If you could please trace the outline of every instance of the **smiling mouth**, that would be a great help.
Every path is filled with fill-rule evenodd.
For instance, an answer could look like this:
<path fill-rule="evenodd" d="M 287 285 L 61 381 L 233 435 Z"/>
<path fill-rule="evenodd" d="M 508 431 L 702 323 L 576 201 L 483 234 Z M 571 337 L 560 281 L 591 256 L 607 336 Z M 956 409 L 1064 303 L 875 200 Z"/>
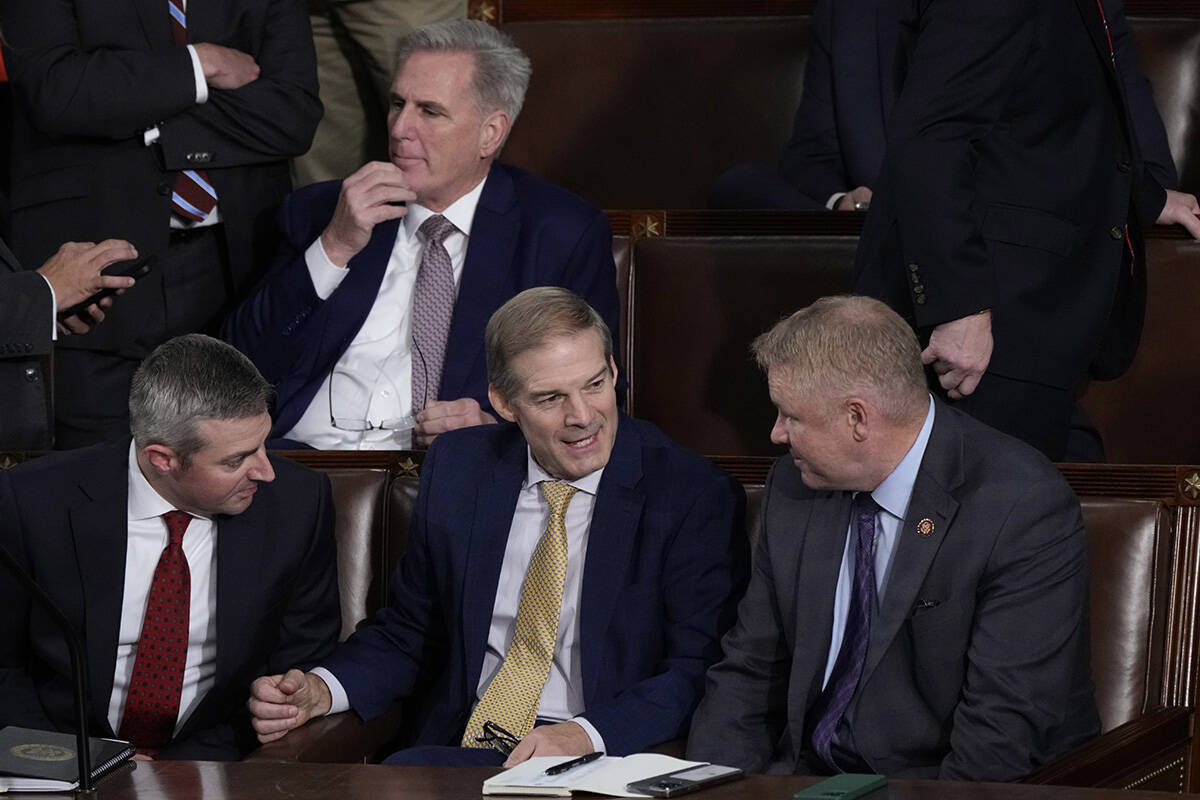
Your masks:
<path fill-rule="evenodd" d="M 582 439 L 564 442 L 570 449 L 580 450 L 588 448 L 597 441 L 599 432 L 597 431 Z"/>

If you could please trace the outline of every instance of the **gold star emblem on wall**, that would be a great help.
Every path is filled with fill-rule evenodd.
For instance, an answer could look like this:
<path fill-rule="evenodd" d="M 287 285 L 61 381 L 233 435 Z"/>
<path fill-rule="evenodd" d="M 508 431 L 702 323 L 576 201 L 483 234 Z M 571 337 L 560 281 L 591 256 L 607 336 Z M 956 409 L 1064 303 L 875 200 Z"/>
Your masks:
<path fill-rule="evenodd" d="M 470 16 L 474 19 L 483 21 L 494 25 L 497 21 L 497 6 L 494 4 L 485 0 L 474 7 L 472 14 Z"/>
<path fill-rule="evenodd" d="M 1194 472 L 1184 480 L 1182 491 L 1192 499 L 1197 499 L 1200 495 L 1200 473 Z"/>

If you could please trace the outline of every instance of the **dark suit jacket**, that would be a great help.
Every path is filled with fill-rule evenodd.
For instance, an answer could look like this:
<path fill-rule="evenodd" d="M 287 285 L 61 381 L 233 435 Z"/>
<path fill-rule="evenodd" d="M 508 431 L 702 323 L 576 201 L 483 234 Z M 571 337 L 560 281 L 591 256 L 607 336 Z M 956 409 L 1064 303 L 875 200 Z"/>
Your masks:
<path fill-rule="evenodd" d="M 495 163 L 485 182 L 474 219 L 448 339 L 439 400 L 473 397 L 489 412 L 483 331 L 492 313 L 521 290 L 540 285 L 561 285 L 578 293 L 596 309 L 616 335 L 619 315 L 610 226 L 605 216 L 576 196 L 519 169 Z M 273 437 L 282 437 L 301 417 L 323 381 L 362 326 L 375 299 L 395 241 L 399 219 L 377 225 L 367 246 L 349 262 L 350 274 L 325 302 L 316 297 L 303 253 L 316 240 L 333 216 L 341 183 L 337 181 L 310 185 L 290 195 L 279 212 L 283 246 L 271 273 L 253 295 L 227 320 L 222 335 L 253 360 L 267 379 L 278 385 Z"/>
<path fill-rule="evenodd" d="M 1028 447 L 939 402 L 933 429 L 897 539 L 858 689 L 837 736 L 853 742 L 868 771 L 897 776 L 992 780 L 1017 779 L 1099 731 L 1089 672 L 1086 612 L 1087 580 L 1085 537 L 1077 500 L 1052 464 Z M 834 596 L 850 513 L 851 493 L 807 489 L 790 458 L 779 459 L 768 478 L 752 577 L 735 626 L 723 643 L 725 658 L 708 673 L 706 695 L 695 717 L 688 746 L 688 758 L 709 759 L 755 771 L 808 771 L 802 748 L 805 717 L 820 693 L 830 643 Z M 934 524 L 930 536 L 918 535 L 917 526 L 925 518 Z"/>
<path fill-rule="evenodd" d="M 1098 377 L 1115 377 L 1130 363 L 1140 335 L 1146 285 L 1140 228 L 1153 222 L 1165 202 L 1164 190 L 1143 168 L 1125 106 L 1125 84 L 1113 68 L 1095 0 L 1056 3 L 973 0 L 932 4 L 914 0 L 902 26 L 900 52 L 906 75 L 889 123 L 887 155 L 861 238 L 855 268 L 854 291 L 884 299 L 920 331 L 991 308 L 994 349 L 989 370 L 1001 375 L 1061 387 L 1075 386 L 1090 365 Z M 1128 221 L 1131 240 L 1127 246 L 1123 229 Z"/>
<path fill-rule="evenodd" d="M 614 449 L 599 486 L 589 537 L 579 609 L 584 716 L 600 731 L 610 754 L 629 754 L 681 735 L 699 697 L 704 671 L 719 655 L 719 636 L 732 620 L 733 607 L 740 593 L 744 543 L 740 527 L 744 498 L 738 485 L 708 462 L 673 443 L 651 424 L 621 416 Z M 500 571 L 518 492 L 526 474 L 527 445 L 517 426 L 506 424 L 463 429 L 438 437 L 424 462 L 407 552 L 398 568 L 395 596 L 369 627 L 360 630 L 323 662 L 343 683 L 355 712 L 368 719 L 382 713 L 396 698 L 420 698 L 417 744 L 457 745 L 476 697 Z"/>
<path fill-rule="evenodd" d="M 50 287 L 42 276 L 34 272 L 24 272 L 4 243 L 0 240 L 0 389 L 4 410 L 0 417 L 0 450 L 47 450 L 51 444 L 49 361 L 52 346 L 51 329 L 54 322 L 54 309 Z"/>
<path fill-rule="evenodd" d="M 216 518 L 217 646 L 215 684 L 159 758 L 234 760 L 257 746 L 245 707 L 253 678 L 313 662 L 329 652 L 336 642 L 340 624 L 330 488 L 326 477 L 284 459 L 272 457 L 276 481 L 261 485 L 250 507 L 240 515 Z M 0 474 L 0 543 L 19 559 L 67 616 L 85 644 L 91 693 L 90 724 L 93 735 L 113 736 L 106 716 L 113 682 L 124 583 L 128 440 L 40 458 Z M 0 620 L 0 724 L 68 731 L 74 730 L 73 687 L 67 649 L 59 632 L 10 580 L 0 581 L 0 603 L 6 611 Z"/>
<path fill-rule="evenodd" d="M 887 135 L 887 121 L 897 94 L 895 63 L 901 1 L 893 0 L 824 0 L 816 5 L 812 19 L 812 33 L 805 69 L 803 93 L 795 118 L 792 136 L 780 158 L 780 175 L 822 207 L 831 195 L 865 185 L 874 188 L 879 177 Z M 1148 82 L 1142 72 L 1136 46 L 1121 0 L 1104 0 L 1122 78 L 1126 87 L 1137 137 L 1156 180 L 1165 188 L 1176 188 L 1177 178 L 1164 129 Z"/>
<path fill-rule="evenodd" d="M 304 0 L 205 0 L 187 8 L 189 39 L 236 48 L 253 56 L 262 70 L 258 80 L 234 91 L 211 88 L 206 104 L 196 105 L 192 63 L 185 49 L 172 44 L 166 5 L 158 0 L 69 0 L 51 3 L 0 0 L 0 21 L 5 39 L 4 58 L 16 96 L 13 141 L 11 245 L 26 266 L 42 264 L 65 240 L 98 241 L 112 237 L 129 239 L 142 255 L 161 254 L 167 249 L 170 193 L 176 171 L 204 167 L 217 191 L 226 234 L 233 292 L 245 290 L 261 275 L 272 245 L 271 214 L 291 186 L 287 158 L 305 153 L 321 114 L 311 34 Z M 146 339 L 165 330 L 162 270 L 153 271 L 111 308 L 104 324 L 88 334 L 65 338 L 62 345 L 142 356 L 159 341 Z M 159 144 L 147 147 L 142 140 L 145 129 L 158 125 Z"/>

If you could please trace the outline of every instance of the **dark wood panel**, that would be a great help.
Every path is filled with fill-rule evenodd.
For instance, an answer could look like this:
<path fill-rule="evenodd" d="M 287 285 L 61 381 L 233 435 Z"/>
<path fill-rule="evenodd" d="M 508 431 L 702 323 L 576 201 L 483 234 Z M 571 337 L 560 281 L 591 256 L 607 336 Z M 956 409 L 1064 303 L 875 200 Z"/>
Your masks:
<path fill-rule="evenodd" d="M 483 780 L 498 770 L 475 767 L 444 768 L 254 762 L 232 763 L 164 761 L 144 762 L 100 781 L 95 794 L 97 800 L 146 800 L 162 798 L 177 800 L 247 800 L 267 797 L 315 800 L 344 800 L 402 798 L 406 800 L 477 800 Z M 1161 800 L 1163 794 L 1146 791 L 1117 792 L 1110 790 L 1016 784 L 894 779 L 883 789 L 869 796 L 874 800 L 1068 800 Z M 702 796 L 708 800 L 781 800 L 821 779 L 810 776 L 756 776 L 708 789 Z M 45 797 L 70 797 L 66 794 Z"/>
<path fill-rule="evenodd" d="M 621 19 L 732 16 L 790 16 L 811 14 L 817 0 L 469 0 L 469 16 L 495 23 L 526 21 L 576 19 Z M 1130 16 L 1200 17 L 1200 0 L 1125 0 L 1126 13 Z"/>

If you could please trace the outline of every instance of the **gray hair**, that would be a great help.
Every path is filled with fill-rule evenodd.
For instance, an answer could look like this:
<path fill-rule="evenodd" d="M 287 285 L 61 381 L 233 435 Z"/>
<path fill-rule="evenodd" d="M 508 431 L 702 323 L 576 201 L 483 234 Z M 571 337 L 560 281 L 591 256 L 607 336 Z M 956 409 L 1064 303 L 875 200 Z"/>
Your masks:
<path fill-rule="evenodd" d="M 208 419 L 232 420 L 253 417 L 267 412 L 274 391 L 247 357 L 230 345 L 203 334 L 188 334 L 171 339 L 157 347 L 140 365 L 133 377 L 129 400 L 130 424 L 136 446 L 140 449 L 154 443 L 171 448 L 186 466 L 191 456 L 206 444 L 198 429 L 198 422 Z"/>
<path fill-rule="evenodd" d="M 512 369 L 512 361 L 522 353 L 539 347 L 555 337 L 572 336 L 588 330 L 594 330 L 601 339 L 606 362 L 613 356 L 613 342 L 611 332 L 601 316 L 580 296 L 565 288 L 554 286 L 542 286 L 525 290 L 513 297 L 492 315 L 484 332 L 489 384 L 503 397 L 512 400 L 523 386 Z"/>
<path fill-rule="evenodd" d="M 398 45 L 395 74 L 399 73 L 410 55 L 416 52 L 465 52 L 474 55 L 475 68 L 472 83 L 475 104 L 483 115 L 499 109 L 507 112 L 511 128 L 521 110 L 531 74 L 530 60 L 515 44 L 509 36 L 483 21 L 460 19 L 432 23 L 415 29 L 401 39 Z"/>
<path fill-rule="evenodd" d="M 873 402 L 885 419 L 894 422 L 907 422 L 926 410 L 928 394 L 918 340 L 909 325 L 886 304 L 870 297 L 843 295 L 822 298 L 777 323 L 772 329 L 756 338 L 750 348 L 763 371 L 778 369 L 798 390 L 819 392 L 830 397 L 860 394 Z"/>

